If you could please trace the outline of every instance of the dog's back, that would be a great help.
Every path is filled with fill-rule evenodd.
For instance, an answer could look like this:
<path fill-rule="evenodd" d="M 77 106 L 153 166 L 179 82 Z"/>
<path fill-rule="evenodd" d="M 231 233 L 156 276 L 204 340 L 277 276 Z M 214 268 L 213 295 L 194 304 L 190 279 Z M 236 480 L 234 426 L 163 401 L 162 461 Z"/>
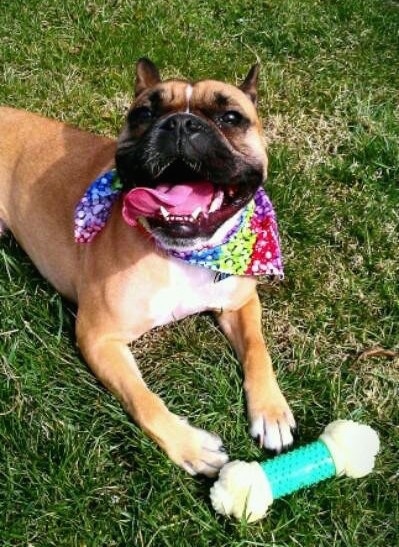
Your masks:
<path fill-rule="evenodd" d="M 73 273 L 76 269 L 73 264 L 78 258 L 78 249 L 73 243 L 73 213 L 75 205 L 90 182 L 99 175 L 98 167 L 103 165 L 105 170 L 112 163 L 115 149 L 114 141 L 67 126 L 62 123 L 19 110 L 4 107 L 0 109 L 0 222 L 8 227 L 42 274 L 61 292 L 70 298 L 74 298 Z"/>

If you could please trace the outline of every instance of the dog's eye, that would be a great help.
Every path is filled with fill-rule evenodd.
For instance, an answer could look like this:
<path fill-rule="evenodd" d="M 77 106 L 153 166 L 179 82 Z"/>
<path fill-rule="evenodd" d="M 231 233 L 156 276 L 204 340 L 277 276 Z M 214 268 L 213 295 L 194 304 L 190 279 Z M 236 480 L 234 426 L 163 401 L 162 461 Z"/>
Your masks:
<path fill-rule="evenodd" d="M 228 111 L 220 117 L 220 121 L 224 124 L 230 126 L 236 126 L 240 124 L 243 119 L 243 117 L 239 112 L 235 111 Z"/>
<path fill-rule="evenodd" d="M 149 107 L 142 106 L 132 110 L 129 114 L 128 116 L 128 120 L 130 124 L 135 124 L 135 125 L 149 122 L 152 118 L 153 117 L 153 113 Z"/>

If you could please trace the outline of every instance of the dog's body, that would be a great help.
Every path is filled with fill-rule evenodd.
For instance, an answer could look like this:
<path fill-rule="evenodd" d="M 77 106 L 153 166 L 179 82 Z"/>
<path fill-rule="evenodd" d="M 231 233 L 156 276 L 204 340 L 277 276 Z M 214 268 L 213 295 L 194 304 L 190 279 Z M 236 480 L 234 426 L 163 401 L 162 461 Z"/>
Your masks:
<path fill-rule="evenodd" d="M 144 383 L 128 344 L 152 328 L 204 310 L 214 310 L 221 327 L 232 344 L 244 366 L 245 386 L 252 435 L 260 438 L 262 445 L 278 451 L 292 442 L 291 430 L 295 424 L 289 408 L 277 384 L 261 331 L 261 311 L 253 277 L 232 276 L 215 283 L 215 273 L 210 270 L 187 264 L 160 251 L 149 234 L 131 227 L 121 218 L 122 198 L 116 202 L 106 226 L 90 244 L 76 244 L 73 234 L 73 218 L 75 206 L 93 180 L 115 165 L 115 153 L 123 152 L 119 167 L 122 180 L 124 175 L 123 155 L 130 145 L 131 133 L 125 128 L 118 144 L 112 140 L 90 134 L 38 116 L 9 108 L 1 108 L 0 116 L 0 220 L 7 226 L 41 272 L 61 294 L 77 303 L 78 311 L 76 330 L 79 347 L 87 362 L 101 382 L 116 394 L 132 417 L 165 450 L 172 460 L 192 474 L 199 473 L 214 475 L 228 459 L 219 437 L 193 427 L 169 411 L 164 404 Z M 194 111 L 196 96 L 207 102 L 209 92 L 227 95 L 233 93 L 234 101 L 244 103 L 252 132 L 246 127 L 247 141 L 237 145 L 247 157 L 251 148 L 265 171 L 266 156 L 262 157 L 261 131 L 254 107 L 243 91 L 219 82 L 206 81 L 194 84 L 178 81 L 161 83 L 153 66 L 143 60 L 137 70 L 136 112 L 150 90 L 159 90 L 163 99 L 168 93 L 168 137 L 175 128 L 171 121 L 184 119 L 179 135 L 186 139 L 207 132 L 202 126 L 191 126 L 194 115 L 186 113 L 191 105 Z M 143 132 L 135 126 L 131 130 L 139 141 Z M 172 231 L 187 230 L 181 223 L 171 227 Z M 253 91 L 247 78 L 248 94 Z M 184 111 L 184 118 L 174 115 Z M 171 240 L 165 227 L 166 239 Z"/>

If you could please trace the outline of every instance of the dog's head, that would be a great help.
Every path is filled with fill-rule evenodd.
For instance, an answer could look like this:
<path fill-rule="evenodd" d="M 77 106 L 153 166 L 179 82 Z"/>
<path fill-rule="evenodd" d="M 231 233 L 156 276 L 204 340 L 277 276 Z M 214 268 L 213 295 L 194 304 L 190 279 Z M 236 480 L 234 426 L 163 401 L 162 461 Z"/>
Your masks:
<path fill-rule="evenodd" d="M 211 240 L 215 233 L 228 230 L 232 219 L 251 199 L 266 177 L 267 160 L 262 129 L 256 110 L 256 88 L 258 76 L 258 65 L 253 66 L 240 87 L 213 80 L 201 80 L 195 83 L 182 80 L 161 80 L 158 70 L 152 62 L 146 59 L 139 59 L 136 69 L 136 96 L 118 141 L 116 156 L 116 167 L 125 191 L 137 188 L 148 189 L 148 200 L 159 200 L 160 206 L 148 209 L 146 221 L 149 228 L 165 245 L 188 247 Z"/>

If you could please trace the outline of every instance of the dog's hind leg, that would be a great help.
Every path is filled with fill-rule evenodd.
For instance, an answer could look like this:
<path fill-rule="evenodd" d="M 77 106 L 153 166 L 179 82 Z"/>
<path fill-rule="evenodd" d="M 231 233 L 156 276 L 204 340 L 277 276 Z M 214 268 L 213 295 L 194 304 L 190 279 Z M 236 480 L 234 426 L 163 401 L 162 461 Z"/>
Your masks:
<path fill-rule="evenodd" d="M 221 440 L 215 435 L 189 425 L 185 420 L 170 412 L 160 398 L 150 391 L 144 382 L 131 352 L 122 336 L 101 333 L 92 328 L 88 328 L 84 321 L 80 320 L 78 315 L 77 330 L 77 335 L 79 347 L 88 364 L 101 382 L 117 396 L 127 411 L 141 428 L 160 445 L 172 460 L 192 475 L 199 473 L 209 476 L 216 476 L 220 468 L 227 462 L 228 458 L 223 448 Z"/>
<path fill-rule="evenodd" d="M 252 436 L 259 439 L 261 445 L 271 450 L 280 451 L 294 442 L 291 430 L 295 429 L 295 421 L 291 411 L 278 385 L 273 369 L 270 356 L 266 346 L 262 332 L 261 317 L 261 306 L 256 292 L 251 299 L 241 308 L 236 311 L 225 311 L 217 316 L 220 325 L 236 352 L 243 366 L 244 372 L 244 385 Z"/>

